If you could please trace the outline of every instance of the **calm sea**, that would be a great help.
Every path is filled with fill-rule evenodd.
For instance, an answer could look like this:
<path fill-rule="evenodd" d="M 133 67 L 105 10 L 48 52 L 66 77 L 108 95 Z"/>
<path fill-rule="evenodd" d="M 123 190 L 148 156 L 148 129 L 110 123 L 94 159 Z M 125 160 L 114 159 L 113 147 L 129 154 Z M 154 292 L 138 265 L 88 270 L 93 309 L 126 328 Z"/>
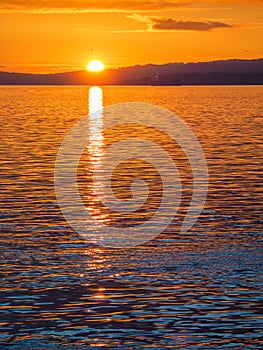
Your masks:
<path fill-rule="evenodd" d="M 263 86 L 225 87 L 106 87 L 91 90 L 87 87 L 0 87 L 1 126 L 0 131 L 1 201 L 0 334 L 0 349 L 7 349 L 202 349 L 262 349 L 263 308 L 262 287 L 263 260 L 262 233 L 263 224 L 262 207 L 263 120 L 262 116 Z M 54 189 L 54 167 L 59 146 L 70 128 L 94 107 L 134 101 L 154 104 L 168 109 L 183 119 L 192 129 L 203 147 L 209 168 L 209 190 L 204 210 L 195 225 L 188 233 L 180 234 L 177 221 L 153 240 L 135 248 L 112 249 L 95 245 L 77 234 L 67 223 L 60 211 Z M 79 190 L 88 209 L 92 210 L 96 219 L 122 227 L 132 225 L 140 219 L 138 212 L 118 217 L 102 208 L 90 194 L 90 166 L 103 149 L 94 145 L 93 157 L 85 151 L 79 165 Z M 144 170 L 154 193 L 143 211 L 144 218 L 160 204 L 161 185 L 154 170 L 144 164 L 132 163 L 123 164 L 132 179 Z M 182 201 L 178 211 L 179 221 L 184 215 L 191 199 L 192 189 L 191 170 L 184 155 L 178 153 L 177 159 L 182 181 Z M 130 197 L 127 180 L 122 184 L 121 171 L 114 177 L 114 186 L 120 197 Z M 116 135 L 108 133 L 108 143 L 116 142 Z M 152 142 L 160 136 L 148 132 Z M 172 145 L 162 143 L 164 148 Z"/>

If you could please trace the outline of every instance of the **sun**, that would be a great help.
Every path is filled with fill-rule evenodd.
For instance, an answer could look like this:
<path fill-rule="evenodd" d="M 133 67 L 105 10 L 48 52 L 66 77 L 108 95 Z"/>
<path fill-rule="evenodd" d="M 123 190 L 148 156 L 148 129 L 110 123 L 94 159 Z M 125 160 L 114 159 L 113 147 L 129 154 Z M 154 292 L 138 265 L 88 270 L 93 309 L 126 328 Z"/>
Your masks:
<path fill-rule="evenodd" d="M 102 61 L 98 60 L 93 60 L 89 62 L 87 66 L 87 70 L 90 72 L 99 72 L 104 70 L 104 63 L 103 65 Z"/>

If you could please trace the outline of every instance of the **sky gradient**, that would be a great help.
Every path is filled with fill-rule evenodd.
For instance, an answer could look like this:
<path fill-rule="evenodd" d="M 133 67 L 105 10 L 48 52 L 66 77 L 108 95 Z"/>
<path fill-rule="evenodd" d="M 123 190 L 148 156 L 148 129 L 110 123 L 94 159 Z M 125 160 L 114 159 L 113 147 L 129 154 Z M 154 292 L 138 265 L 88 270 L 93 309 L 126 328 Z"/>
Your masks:
<path fill-rule="evenodd" d="M 133 1 L 120 0 L 114 1 L 103 0 L 91 1 L 80 0 L 56 1 L 46 0 L 38 1 L 10 0 L 0 2 L 0 27 L 1 37 L 0 70 L 26 72 L 54 72 L 84 69 L 90 59 L 101 59 L 105 64 L 106 68 L 111 68 L 150 63 L 186 62 L 207 61 L 234 58 L 256 58 L 263 57 L 263 20 L 263 1 L 259 0 L 246 1 L 238 0 L 229 1 L 225 0 L 219 1 L 176 1 L 172 0 L 162 1 L 153 0 Z"/>

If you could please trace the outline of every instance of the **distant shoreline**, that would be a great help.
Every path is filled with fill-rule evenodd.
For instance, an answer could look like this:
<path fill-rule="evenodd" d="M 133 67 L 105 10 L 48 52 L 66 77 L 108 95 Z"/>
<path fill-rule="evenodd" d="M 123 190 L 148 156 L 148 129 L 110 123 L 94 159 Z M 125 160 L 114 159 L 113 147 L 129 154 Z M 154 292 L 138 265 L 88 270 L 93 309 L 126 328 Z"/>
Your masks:
<path fill-rule="evenodd" d="M 136 66 L 114 69 L 108 69 L 99 73 L 92 73 L 85 71 L 78 71 L 61 73 L 41 74 L 19 73 L 0 71 L 0 85 L 68 85 L 85 86 L 89 85 L 140 86 L 177 86 L 184 85 L 195 86 L 199 85 L 202 86 L 206 85 L 210 86 L 217 85 L 263 85 L 263 58 L 258 59 L 246 60 L 237 59 L 221 61 L 190 63 L 172 63 L 161 65 L 156 65 L 150 64 L 143 66 Z"/>

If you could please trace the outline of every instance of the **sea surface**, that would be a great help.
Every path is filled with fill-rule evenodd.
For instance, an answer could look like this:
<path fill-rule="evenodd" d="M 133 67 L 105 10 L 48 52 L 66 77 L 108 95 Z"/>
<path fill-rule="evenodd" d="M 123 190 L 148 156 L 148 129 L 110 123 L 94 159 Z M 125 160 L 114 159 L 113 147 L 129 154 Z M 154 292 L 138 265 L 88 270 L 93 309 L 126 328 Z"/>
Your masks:
<path fill-rule="evenodd" d="M 263 230 L 263 196 L 262 185 L 263 143 L 262 86 L 158 87 L 91 87 L 2 86 L 0 90 L 1 129 L 0 170 L 1 201 L 0 224 L 1 232 L 0 243 L 0 349 L 139 349 L 263 349 L 263 308 L 262 286 L 263 256 L 262 234 Z M 200 217 L 189 232 L 181 234 L 179 228 L 191 200 L 193 182 L 190 165 L 184 154 L 176 151 L 174 159 L 179 169 L 182 183 L 182 197 L 176 220 L 162 233 L 150 241 L 136 247 L 116 249 L 97 245 L 76 233 L 66 221 L 59 208 L 54 187 L 54 168 L 59 147 L 70 128 L 84 116 L 100 107 L 125 102 L 144 102 L 166 108 L 184 120 L 196 135 L 205 153 L 209 172 L 209 186 L 206 204 Z M 79 191 L 87 209 L 93 212 L 94 219 L 105 225 L 124 227 L 140 222 L 140 213 L 144 220 L 159 206 L 162 188 L 158 173 L 148 164 L 127 161 L 117 172 L 113 180 L 116 196 L 129 201 L 131 194 L 129 184 L 143 172 L 153 193 L 142 211 L 118 216 L 102 207 L 92 194 L 92 167 L 107 145 L 119 139 L 114 133 L 103 134 L 102 120 L 93 120 L 93 127 L 101 129 L 100 139 L 88 143 L 79 164 L 78 180 Z M 160 143 L 159 135 L 147 130 L 144 137 Z M 171 150 L 176 145 L 163 141 L 161 146 Z M 122 173 L 131 175 L 123 179 Z"/>

